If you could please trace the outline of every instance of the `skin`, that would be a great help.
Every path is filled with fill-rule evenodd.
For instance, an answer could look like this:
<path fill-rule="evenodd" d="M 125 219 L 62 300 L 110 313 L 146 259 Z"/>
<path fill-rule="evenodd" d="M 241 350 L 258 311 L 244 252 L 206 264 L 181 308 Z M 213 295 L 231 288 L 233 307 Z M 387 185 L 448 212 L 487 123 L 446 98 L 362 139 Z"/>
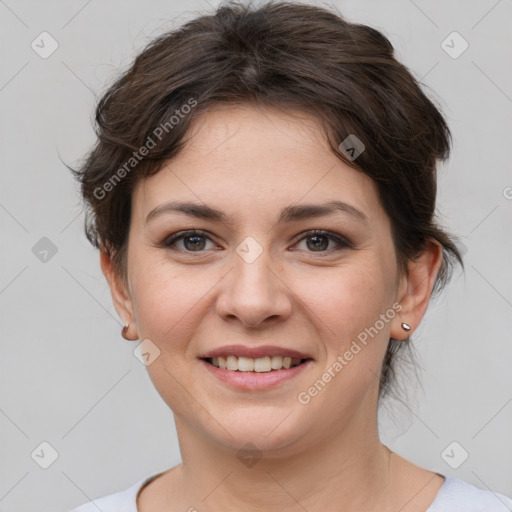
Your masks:
<path fill-rule="evenodd" d="M 153 342 L 161 353 L 147 368 L 153 384 L 174 414 L 183 463 L 150 482 L 137 497 L 140 512 L 185 510 L 212 511 L 386 511 L 417 512 L 427 510 L 443 483 L 443 477 L 414 465 L 392 452 L 379 441 L 377 427 L 378 377 L 390 336 L 404 340 L 409 335 L 400 327 L 403 320 L 416 329 L 426 310 L 443 251 L 434 241 L 416 261 L 410 263 L 408 276 L 399 275 L 390 222 L 379 201 L 375 184 L 366 174 L 351 168 L 330 152 L 316 119 L 304 113 L 242 106 L 217 106 L 201 116 L 192 127 L 185 149 L 156 174 L 139 182 L 133 192 L 126 279 L 116 273 L 107 254 L 101 250 L 101 266 L 110 286 L 115 307 L 124 322 L 129 324 L 128 337 Z M 233 342 L 253 346 L 268 344 L 294 348 L 311 355 L 315 360 L 309 368 L 273 390 L 240 392 L 222 383 L 205 370 L 197 355 Z M 306 406 L 296 399 L 299 392 L 308 390 L 366 328 L 374 326 L 380 315 L 393 309 L 394 302 L 402 308 Z M 332 200 L 345 201 L 365 214 L 366 222 L 340 211 L 321 217 L 277 224 L 280 209 L 297 204 L 322 204 Z M 225 211 L 229 223 L 194 218 L 181 213 L 167 213 L 144 222 L 151 209 L 172 200 L 192 201 Z M 172 234 L 189 229 L 206 230 L 208 238 L 200 238 L 198 251 L 190 238 L 177 241 L 173 250 L 160 244 Z M 235 250 L 248 235 L 256 239 L 263 252 L 253 263 L 247 263 Z M 337 242 L 303 236 L 310 229 L 328 230 L 348 239 L 353 246 L 337 248 Z M 262 458 L 249 468 L 236 455 L 248 441 L 257 447 Z"/>

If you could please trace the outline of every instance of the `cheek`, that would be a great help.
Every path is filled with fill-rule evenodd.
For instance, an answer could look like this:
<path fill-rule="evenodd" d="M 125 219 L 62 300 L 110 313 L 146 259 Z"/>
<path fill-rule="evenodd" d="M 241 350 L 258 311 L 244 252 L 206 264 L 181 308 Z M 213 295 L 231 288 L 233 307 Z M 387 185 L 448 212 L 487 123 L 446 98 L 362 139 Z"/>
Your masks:
<path fill-rule="evenodd" d="M 389 339 L 390 322 L 396 313 L 393 307 L 392 284 L 389 273 L 377 262 L 364 261 L 360 264 L 339 268 L 321 282 L 321 287 L 309 288 L 309 305 L 318 315 L 320 320 L 315 322 L 322 331 L 325 358 L 317 376 L 321 380 L 326 379 L 327 387 L 314 399 L 319 415 L 325 414 L 321 411 L 339 410 L 342 417 L 356 409 L 363 403 L 369 390 L 374 390 L 379 381 L 378 377 Z M 337 420 L 329 414 L 328 422 Z"/>
<path fill-rule="evenodd" d="M 140 339 L 150 338 L 164 353 L 183 351 L 187 348 L 187 340 L 191 339 L 199 321 L 199 317 L 205 314 L 204 308 L 207 306 L 208 296 L 218 279 L 214 272 L 202 271 L 197 268 L 179 269 L 165 261 L 155 261 L 150 264 L 141 265 L 134 269 L 132 280 L 135 284 L 132 289 L 134 310 Z"/>
<path fill-rule="evenodd" d="M 324 329 L 325 366 L 322 371 L 336 374 L 330 385 L 330 390 L 318 402 L 319 406 L 324 401 L 344 410 L 351 410 L 361 403 L 367 392 L 378 384 L 378 377 L 389 339 L 390 321 L 394 316 L 394 310 L 390 311 L 393 302 L 391 274 L 375 257 L 363 258 L 356 264 L 337 269 L 329 278 L 323 281 L 323 294 L 318 288 L 314 296 L 317 302 L 316 310 L 320 312 L 323 324 L 328 327 Z M 385 312 L 390 312 L 384 321 L 380 319 Z"/>
<path fill-rule="evenodd" d="M 158 354 L 146 368 L 153 385 L 164 401 L 174 411 L 186 411 L 191 414 L 190 395 L 184 391 L 190 370 L 191 364 L 196 360 L 189 342 L 193 338 L 199 322 L 199 317 L 205 314 L 203 306 L 208 291 L 212 286 L 206 277 L 194 279 L 192 275 L 188 276 L 182 272 L 178 273 L 168 264 L 155 264 L 151 266 L 144 266 L 134 276 L 135 283 L 133 302 L 140 341 L 148 339 L 158 348 L 151 348 Z"/>
<path fill-rule="evenodd" d="M 305 280 L 304 277 L 296 281 L 301 283 L 299 288 L 295 287 L 298 296 L 304 299 L 308 306 L 317 313 L 323 322 L 328 336 L 338 339 L 337 345 L 343 345 L 356 338 L 361 331 L 373 324 L 390 305 L 391 294 L 389 292 L 389 285 L 378 264 L 367 261 L 345 267 L 341 267 L 330 269 L 322 269 L 317 274 L 317 278 Z"/>
<path fill-rule="evenodd" d="M 356 338 L 360 332 L 374 323 L 390 304 L 390 292 L 389 271 L 385 271 L 385 265 L 370 253 L 359 256 L 345 266 L 310 268 L 307 273 L 302 269 L 290 269 L 281 276 L 288 285 L 282 293 L 294 292 L 291 301 L 299 300 L 296 307 L 304 311 L 298 315 L 309 316 L 311 322 L 327 337 L 336 339 L 334 346 L 342 346 Z M 197 267 L 177 267 L 164 260 L 149 261 L 146 254 L 146 264 L 137 266 L 135 257 L 131 279 L 134 310 L 141 340 L 149 338 L 167 351 L 186 350 L 186 340 L 190 340 L 211 303 L 210 293 L 215 294 L 215 286 L 224 273 L 219 269 L 201 269 Z"/>

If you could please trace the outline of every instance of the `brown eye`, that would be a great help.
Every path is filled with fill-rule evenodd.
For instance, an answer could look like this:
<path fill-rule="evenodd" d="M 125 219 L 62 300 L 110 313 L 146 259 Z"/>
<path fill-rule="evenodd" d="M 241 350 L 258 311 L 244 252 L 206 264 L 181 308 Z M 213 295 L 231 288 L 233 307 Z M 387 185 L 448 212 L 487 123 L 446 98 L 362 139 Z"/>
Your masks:
<path fill-rule="evenodd" d="M 328 248 L 330 240 L 327 236 L 321 235 L 313 235 L 315 236 L 307 237 L 308 242 L 307 243 L 308 248 L 312 249 L 313 250 L 324 250 Z"/>
<path fill-rule="evenodd" d="M 162 242 L 161 246 L 172 250 L 191 253 L 192 252 L 203 252 L 208 249 L 207 242 L 209 241 L 215 246 L 214 242 L 205 232 L 198 230 L 190 230 L 181 232 L 175 233 Z M 354 247 L 351 243 L 339 235 L 331 232 L 320 230 L 314 230 L 306 233 L 298 243 L 306 241 L 306 251 L 320 253 L 329 252 Z M 182 242 L 182 247 L 177 245 Z"/>
<path fill-rule="evenodd" d="M 162 245 L 173 250 L 188 252 L 201 252 L 205 249 L 206 241 L 211 239 L 201 231 L 195 230 L 180 232 L 172 235 L 164 241 Z M 183 248 L 177 247 L 177 243 L 183 241 Z"/>
<path fill-rule="evenodd" d="M 306 240 L 306 247 L 308 252 L 328 252 L 332 250 L 338 250 L 346 248 L 351 248 L 352 244 L 337 234 L 326 231 L 318 230 L 313 230 L 313 231 L 306 233 L 299 242 Z M 332 242 L 334 246 L 329 247 Z"/>

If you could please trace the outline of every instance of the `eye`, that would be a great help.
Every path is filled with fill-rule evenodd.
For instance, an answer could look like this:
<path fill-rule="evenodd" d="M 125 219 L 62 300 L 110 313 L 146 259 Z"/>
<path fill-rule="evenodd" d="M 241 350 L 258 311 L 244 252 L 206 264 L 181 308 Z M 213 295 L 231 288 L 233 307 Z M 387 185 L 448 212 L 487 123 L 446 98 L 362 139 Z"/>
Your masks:
<path fill-rule="evenodd" d="M 334 250 L 338 250 L 346 248 L 351 248 L 352 244 L 342 237 L 332 232 L 321 230 L 313 230 L 306 233 L 298 242 L 306 241 L 306 247 L 309 252 L 328 252 Z M 335 246 L 334 248 L 329 248 L 330 242 L 334 242 Z"/>
<path fill-rule="evenodd" d="M 303 234 L 299 242 L 306 241 L 307 252 L 328 252 L 334 250 L 340 250 L 346 248 L 353 248 L 352 244 L 341 236 L 331 232 L 322 230 L 312 230 Z M 190 230 L 186 231 L 178 232 L 165 239 L 161 244 L 162 247 L 184 252 L 202 252 L 206 249 L 207 241 L 213 242 L 211 238 L 202 230 Z M 178 247 L 178 242 L 183 242 L 183 247 Z M 332 241 L 335 247 L 329 247 Z"/>
<path fill-rule="evenodd" d="M 162 244 L 163 247 L 170 248 L 174 250 L 179 250 L 187 252 L 202 252 L 206 245 L 205 240 L 213 241 L 201 230 L 190 230 L 176 233 L 167 238 Z M 177 242 L 180 242 L 183 241 L 184 248 L 177 247 Z"/>

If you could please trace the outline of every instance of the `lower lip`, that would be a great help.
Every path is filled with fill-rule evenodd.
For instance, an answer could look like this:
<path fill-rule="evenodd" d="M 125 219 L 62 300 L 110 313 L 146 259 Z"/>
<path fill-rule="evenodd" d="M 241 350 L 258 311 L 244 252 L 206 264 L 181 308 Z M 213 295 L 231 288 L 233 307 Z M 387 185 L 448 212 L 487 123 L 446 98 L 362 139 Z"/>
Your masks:
<path fill-rule="evenodd" d="M 298 375 L 313 363 L 311 359 L 297 366 L 288 369 L 274 370 L 267 372 L 245 372 L 222 369 L 202 360 L 201 361 L 210 373 L 224 383 L 240 389 L 251 390 L 255 389 L 257 390 L 271 388 Z"/>

